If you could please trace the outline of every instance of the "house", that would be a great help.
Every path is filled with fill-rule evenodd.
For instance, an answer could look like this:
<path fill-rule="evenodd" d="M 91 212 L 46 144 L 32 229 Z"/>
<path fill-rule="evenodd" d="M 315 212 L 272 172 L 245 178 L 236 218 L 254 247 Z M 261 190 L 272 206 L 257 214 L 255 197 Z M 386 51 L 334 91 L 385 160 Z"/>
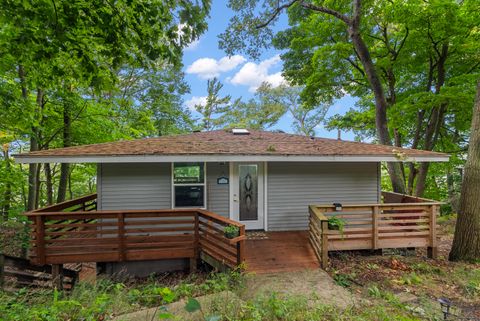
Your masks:
<path fill-rule="evenodd" d="M 195 209 L 196 224 L 194 230 L 208 225 L 201 222 L 207 212 L 213 214 L 208 219 L 213 230 L 210 234 L 194 231 L 192 250 L 185 257 L 209 252 L 218 262 L 221 250 L 214 251 L 216 241 L 208 244 L 206 251 L 201 251 L 202 236 L 219 237 L 223 226 L 232 222 L 247 230 L 259 230 L 268 232 L 287 231 L 312 231 L 312 215 L 320 215 L 319 224 L 327 219 L 322 213 L 331 212 L 334 203 L 346 210 L 349 204 L 369 206 L 382 203 L 381 178 L 381 162 L 413 161 L 418 162 L 448 162 L 448 154 L 388 146 L 254 130 L 233 129 L 149 138 L 38 151 L 16 155 L 16 161 L 22 163 L 98 163 L 97 180 L 97 195 L 87 201 L 95 200 L 94 212 L 116 219 L 118 215 L 144 215 L 155 218 L 166 211 L 177 218 Z M 132 254 L 132 259 L 125 258 L 131 253 L 123 241 L 116 241 L 112 255 L 99 256 L 96 261 L 105 263 L 110 271 L 117 271 L 116 266 L 134 263 L 138 270 L 140 261 L 148 271 L 160 267 L 156 259 L 163 255 L 144 256 Z M 68 201 L 64 206 L 37 210 L 29 214 L 36 224 L 42 224 L 42 229 L 49 226 L 44 220 L 57 218 L 65 220 L 66 216 L 54 216 L 55 212 L 76 204 Z M 58 264 L 88 258 L 88 250 L 81 259 L 66 255 L 48 260 L 48 242 L 44 242 L 37 251 L 36 260 Z M 409 229 L 404 229 L 401 233 L 413 233 L 411 224 L 419 225 L 413 221 L 425 210 L 436 215 L 433 208 L 410 210 L 410 216 L 403 215 Z M 148 232 L 145 226 L 132 231 L 130 237 L 162 235 L 172 231 L 160 228 Z M 99 239 L 108 239 L 107 219 L 101 220 L 88 212 L 97 226 L 95 230 L 105 230 Z M 420 241 L 409 244 L 433 246 L 432 226 L 425 226 L 429 233 L 427 238 L 424 228 L 417 234 L 430 240 L 429 244 Z M 117 236 L 125 234 L 125 226 L 129 227 L 128 218 L 122 217 L 115 225 Z M 351 231 L 355 237 L 362 228 L 369 230 L 379 225 L 371 221 L 360 224 Z M 57 222 L 57 231 L 43 232 L 59 238 L 73 237 L 62 234 L 64 225 Z M 320 258 L 323 245 L 312 242 L 314 253 Z M 170 261 L 169 268 L 180 268 L 185 261 Z M 360 244 L 346 235 L 336 240 Z M 411 202 L 427 206 L 428 200 L 410 199 Z M 244 237 L 232 245 L 235 250 L 246 241 Z M 370 234 L 367 248 L 378 243 Z M 322 208 L 308 209 L 312 204 L 324 204 Z M 391 208 L 379 215 L 392 215 Z M 86 228 L 77 222 L 72 228 Z M 387 197 L 399 200 L 393 193 Z M 63 253 L 59 247 L 58 243 L 54 250 Z M 178 259 L 172 254 L 164 257 Z M 377 209 L 371 206 L 370 215 Z M 84 201 L 83 212 L 88 207 Z"/>

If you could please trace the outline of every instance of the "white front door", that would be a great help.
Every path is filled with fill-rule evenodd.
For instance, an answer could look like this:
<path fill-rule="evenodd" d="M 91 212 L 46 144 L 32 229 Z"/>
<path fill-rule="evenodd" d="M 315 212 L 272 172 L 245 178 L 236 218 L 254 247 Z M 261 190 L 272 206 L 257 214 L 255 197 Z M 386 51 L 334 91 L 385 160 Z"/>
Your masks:
<path fill-rule="evenodd" d="M 232 173 L 231 191 L 230 195 L 231 199 L 231 218 L 244 224 L 247 229 L 253 229 L 264 230 L 264 172 L 263 163 L 251 162 L 245 163 L 241 162 L 232 164 L 231 174 Z"/>

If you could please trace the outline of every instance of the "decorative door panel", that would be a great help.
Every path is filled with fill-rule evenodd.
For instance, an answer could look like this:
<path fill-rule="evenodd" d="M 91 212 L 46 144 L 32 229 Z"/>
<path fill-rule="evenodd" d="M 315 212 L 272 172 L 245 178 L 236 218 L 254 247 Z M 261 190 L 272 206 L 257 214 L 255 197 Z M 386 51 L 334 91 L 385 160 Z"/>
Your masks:
<path fill-rule="evenodd" d="M 249 164 L 247 165 L 239 165 L 239 217 L 241 221 L 258 220 L 258 166 L 255 164 Z"/>

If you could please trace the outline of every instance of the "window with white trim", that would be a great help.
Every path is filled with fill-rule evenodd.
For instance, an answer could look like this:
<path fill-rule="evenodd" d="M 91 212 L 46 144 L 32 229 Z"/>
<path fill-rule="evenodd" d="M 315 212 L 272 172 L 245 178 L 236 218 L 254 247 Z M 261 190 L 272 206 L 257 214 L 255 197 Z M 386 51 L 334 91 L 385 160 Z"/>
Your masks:
<path fill-rule="evenodd" d="M 173 183 L 173 208 L 205 208 L 206 192 L 205 181 L 206 183 L 205 170 L 205 162 L 183 162 L 181 163 L 173 163 L 172 169 Z"/>

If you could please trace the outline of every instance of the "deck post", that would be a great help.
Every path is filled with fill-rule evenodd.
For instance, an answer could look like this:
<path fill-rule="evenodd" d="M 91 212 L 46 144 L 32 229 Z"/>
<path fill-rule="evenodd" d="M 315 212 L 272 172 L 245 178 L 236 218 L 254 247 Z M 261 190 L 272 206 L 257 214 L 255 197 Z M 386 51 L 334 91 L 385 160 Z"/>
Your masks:
<path fill-rule="evenodd" d="M 36 239 L 37 256 L 37 260 L 40 265 L 45 265 L 46 263 L 45 252 L 45 235 L 44 216 L 42 215 L 37 215 L 35 219 Z"/>
<path fill-rule="evenodd" d="M 439 205 L 431 205 L 430 208 L 430 226 L 429 245 L 430 245 L 427 249 L 427 256 L 432 259 L 436 259 L 437 257 L 438 252 L 437 237 L 436 228 L 437 222 L 436 222 L 438 211 L 439 213 Z"/>
<path fill-rule="evenodd" d="M 245 251 L 245 239 L 238 241 L 237 246 L 237 265 L 243 264 L 245 256 L 244 250 Z M 241 225 L 239 229 L 239 236 L 244 236 L 245 234 L 245 225 Z"/>
<path fill-rule="evenodd" d="M 61 264 L 53 264 L 52 267 L 52 286 L 59 290 L 63 290 L 63 276 L 64 278 L 63 271 L 63 265 Z"/>
<path fill-rule="evenodd" d="M 378 219 L 379 211 L 379 207 L 378 205 L 372 207 L 372 249 L 375 250 L 378 248 Z"/>
<path fill-rule="evenodd" d="M 125 261 L 126 255 L 125 250 L 125 226 L 124 213 L 120 213 L 117 215 L 118 223 L 118 233 L 119 243 L 118 252 L 119 250 L 118 256 L 118 260 L 121 262 Z"/>
<path fill-rule="evenodd" d="M 192 273 L 196 271 L 198 263 L 199 253 L 199 214 L 198 212 L 194 212 L 194 257 L 190 258 L 190 273 Z"/>
<path fill-rule="evenodd" d="M 321 224 L 322 235 L 320 236 L 322 237 L 321 244 L 321 257 L 322 255 L 321 261 L 321 265 L 322 269 L 323 269 L 327 268 L 328 264 L 328 221 L 322 221 Z"/>

